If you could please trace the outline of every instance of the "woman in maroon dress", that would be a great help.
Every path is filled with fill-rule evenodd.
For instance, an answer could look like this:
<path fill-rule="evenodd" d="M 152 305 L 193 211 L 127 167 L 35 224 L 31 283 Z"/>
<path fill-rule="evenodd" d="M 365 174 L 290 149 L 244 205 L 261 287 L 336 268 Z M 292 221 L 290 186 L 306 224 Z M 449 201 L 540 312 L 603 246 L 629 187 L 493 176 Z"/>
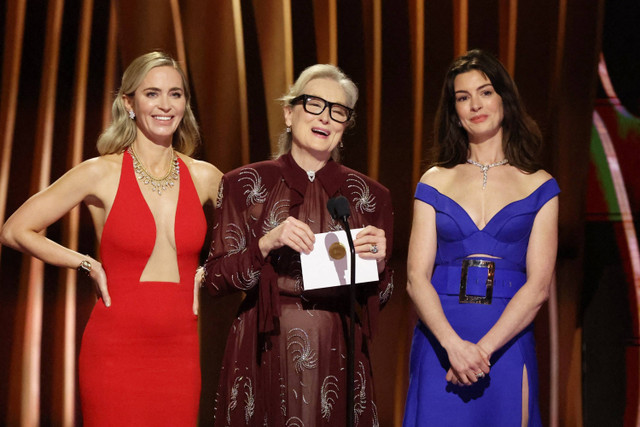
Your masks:
<path fill-rule="evenodd" d="M 48 188 L 30 198 L 7 221 L 0 236 L 1 242 L 59 267 L 76 268 L 94 280 L 104 303 L 95 305 L 83 336 L 78 365 L 84 426 L 195 426 L 197 422 L 200 388 L 199 351 L 193 277 L 206 233 L 206 222 L 202 207 L 203 203 L 215 203 L 221 172 L 211 164 L 190 158 L 199 139 L 198 127 L 189 104 L 190 95 L 185 76 L 176 61 L 161 52 L 151 52 L 135 59 L 124 73 L 120 89 L 113 103 L 113 122 L 98 139 L 99 157 L 88 160 L 73 168 Z M 41 232 L 82 201 L 91 213 L 100 246 L 101 262 L 51 241 Z"/>
<path fill-rule="evenodd" d="M 353 122 L 353 108 L 357 99 L 357 87 L 336 66 L 316 65 L 306 69 L 282 99 L 286 126 L 280 141 L 280 152 L 277 159 L 244 166 L 225 175 L 221 184 L 215 214 L 214 238 L 205 268 L 205 285 L 214 296 L 243 290 L 247 295 L 231 328 L 227 344 L 215 406 L 216 426 L 300 426 L 345 425 L 347 417 L 347 346 L 345 335 L 349 322 L 348 290 L 343 287 L 305 291 L 301 272 L 300 253 L 309 253 L 314 245 L 314 234 L 338 230 L 342 226 L 333 220 L 326 207 L 329 198 L 341 195 L 348 199 L 351 211 L 350 228 L 363 228 L 353 241 L 359 257 L 377 260 L 379 281 L 358 286 L 357 295 L 363 314 L 356 327 L 353 417 L 356 425 L 367 426 L 378 425 L 367 342 L 378 310 L 389 298 L 393 288 L 392 275 L 387 265 L 392 243 L 392 209 L 389 190 L 362 174 L 335 162 L 343 133 Z"/>

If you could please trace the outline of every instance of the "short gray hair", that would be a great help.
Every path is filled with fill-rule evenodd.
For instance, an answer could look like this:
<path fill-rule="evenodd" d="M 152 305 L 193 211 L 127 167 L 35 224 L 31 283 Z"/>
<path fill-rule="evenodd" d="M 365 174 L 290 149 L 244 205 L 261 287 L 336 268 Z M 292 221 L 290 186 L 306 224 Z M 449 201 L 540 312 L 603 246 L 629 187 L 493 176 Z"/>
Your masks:
<path fill-rule="evenodd" d="M 316 64 L 306 68 L 299 76 L 287 93 L 278 99 L 282 104 L 283 107 L 290 105 L 291 101 L 298 96 L 301 95 L 304 88 L 310 81 L 324 78 L 333 80 L 339 83 L 345 93 L 347 100 L 347 106 L 353 109 L 357 101 L 359 92 L 356 85 L 341 69 L 334 65 L 330 64 Z M 273 157 L 277 158 L 289 152 L 292 146 L 292 133 L 284 131 L 279 135 L 278 146 L 278 153 Z M 340 156 L 339 149 L 337 146 L 332 153 L 332 158 L 338 162 Z M 354 115 L 353 115 L 347 123 L 347 127 L 351 127 L 355 124 Z"/>

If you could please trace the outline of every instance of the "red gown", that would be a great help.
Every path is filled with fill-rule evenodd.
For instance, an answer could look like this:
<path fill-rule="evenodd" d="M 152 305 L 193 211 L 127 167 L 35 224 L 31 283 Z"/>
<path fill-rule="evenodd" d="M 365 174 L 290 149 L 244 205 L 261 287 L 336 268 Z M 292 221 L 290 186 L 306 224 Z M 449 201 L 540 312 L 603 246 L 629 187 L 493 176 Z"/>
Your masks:
<path fill-rule="evenodd" d="M 156 236 L 155 221 L 141 192 L 133 169 L 131 156 L 125 152 L 117 195 L 104 227 L 100 248 L 103 263 L 113 304 L 107 309 L 101 302 L 95 305 L 83 335 L 79 363 L 80 389 L 84 426 L 193 426 L 197 424 L 200 390 L 200 374 L 197 317 L 192 313 L 193 291 L 193 279 L 206 233 L 206 221 L 198 196 L 186 165 L 179 159 L 180 173 L 179 185 L 170 191 L 179 191 L 174 229 L 180 282 L 143 282 L 139 280 L 154 247 Z"/>

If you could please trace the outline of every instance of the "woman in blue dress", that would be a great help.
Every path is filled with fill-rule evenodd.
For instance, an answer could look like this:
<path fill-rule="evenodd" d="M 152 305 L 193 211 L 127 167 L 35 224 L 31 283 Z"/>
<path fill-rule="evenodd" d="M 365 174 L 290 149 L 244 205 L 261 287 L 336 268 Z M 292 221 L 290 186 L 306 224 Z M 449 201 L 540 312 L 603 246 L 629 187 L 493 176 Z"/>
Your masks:
<path fill-rule="evenodd" d="M 538 311 L 548 298 L 557 253 L 558 185 L 550 175 L 539 167 L 535 157 L 541 144 L 542 137 L 537 125 L 524 111 L 515 84 L 500 62 L 485 51 L 472 50 L 453 62 L 446 76 L 435 124 L 436 155 L 433 165 L 422 177 L 416 189 L 413 220 L 408 259 L 408 292 L 414 303 L 419 317 L 412 344 L 410 364 L 410 381 L 404 417 L 404 426 L 540 426 L 537 369 L 532 323 Z"/>

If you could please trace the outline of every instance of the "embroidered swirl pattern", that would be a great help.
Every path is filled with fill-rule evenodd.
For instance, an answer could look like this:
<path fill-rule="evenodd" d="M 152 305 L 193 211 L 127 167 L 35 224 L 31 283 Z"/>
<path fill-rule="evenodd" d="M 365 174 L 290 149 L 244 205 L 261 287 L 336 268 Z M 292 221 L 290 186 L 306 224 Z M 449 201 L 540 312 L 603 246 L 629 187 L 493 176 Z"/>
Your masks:
<path fill-rule="evenodd" d="M 227 424 L 231 425 L 231 412 L 237 408 L 238 404 L 238 399 L 240 387 L 243 383 L 245 398 L 245 406 L 244 410 L 245 416 L 245 421 L 247 426 L 255 411 L 255 395 L 252 384 L 251 379 L 243 376 L 239 376 L 234 381 L 230 394 L 230 402 L 227 408 Z"/>
<path fill-rule="evenodd" d="M 379 296 L 379 300 L 381 304 L 383 304 L 387 302 L 390 298 L 393 292 L 394 288 L 393 280 L 393 276 L 392 276 L 389 281 L 384 291 L 380 292 Z"/>
<path fill-rule="evenodd" d="M 325 418 L 329 423 L 332 410 L 335 403 L 338 398 L 338 392 L 339 390 L 337 382 L 338 380 L 336 376 L 330 375 L 325 378 L 321 387 L 320 397 L 321 399 L 321 412 L 322 418 Z"/>
<path fill-rule="evenodd" d="M 230 223 L 227 227 L 227 232 L 224 238 L 228 243 L 229 248 L 226 256 L 232 255 L 240 252 L 246 248 L 246 238 L 244 233 L 241 227 L 234 223 Z"/>
<path fill-rule="evenodd" d="M 343 229 L 343 226 L 337 221 L 332 218 L 329 218 L 329 220 L 328 227 L 329 231 L 339 231 Z"/>
<path fill-rule="evenodd" d="M 244 386 L 246 399 L 245 400 L 245 421 L 248 426 L 249 422 L 253 415 L 255 410 L 255 397 L 252 386 L 251 381 L 248 377 L 247 381 Z"/>
<path fill-rule="evenodd" d="M 286 199 L 279 201 L 275 203 L 266 218 L 265 217 L 264 223 L 262 228 L 263 234 L 267 234 L 270 231 L 276 227 L 281 223 L 287 218 L 289 213 L 290 201 Z"/>
<path fill-rule="evenodd" d="M 258 203 L 264 203 L 268 194 L 260 176 L 256 170 L 252 168 L 245 168 L 239 172 L 238 182 L 247 181 L 249 182 L 243 185 L 244 193 L 242 194 L 246 195 L 246 205 L 249 206 Z"/>
<path fill-rule="evenodd" d="M 220 183 L 217 196 L 216 203 L 215 207 L 219 209 L 220 207 L 221 209 L 223 198 L 223 191 L 224 181 L 223 179 Z"/>
<path fill-rule="evenodd" d="M 230 391 L 230 396 L 229 403 L 227 407 L 227 424 L 231 425 L 231 413 L 237 406 L 238 389 L 240 381 L 242 380 L 242 376 L 235 379 L 232 387 Z"/>
<path fill-rule="evenodd" d="M 359 418 L 366 409 L 366 380 L 365 369 L 363 364 L 360 360 L 358 363 L 358 368 L 357 377 L 354 381 L 354 420 L 356 425 L 358 424 Z"/>
<path fill-rule="evenodd" d="M 376 403 L 372 401 L 371 400 L 373 418 L 373 422 L 372 427 L 378 427 L 380 426 L 379 421 Z"/>
<path fill-rule="evenodd" d="M 253 287 L 258 281 L 260 277 L 260 270 L 254 270 L 253 267 L 249 267 L 246 271 L 242 272 L 238 272 L 232 275 L 232 279 L 233 285 L 239 289 L 243 290 L 247 290 Z"/>
<path fill-rule="evenodd" d="M 362 178 L 354 174 L 348 174 L 349 178 L 347 178 L 348 188 L 355 188 L 354 192 L 355 196 L 353 200 L 356 209 L 362 213 L 366 212 L 371 213 L 375 212 L 376 205 L 375 198 L 371 193 L 369 187 Z"/>
<path fill-rule="evenodd" d="M 294 416 L 294 417 L 289 418 L 286 422 L 286 427 L 304 427 L 304 422 L 299 418 Z"/>
<path fill-rule="evenodd" d="M 299 328 L 294 328 L 289 331 L 287 337 L 287 349 L 290 350 L 293 357 L 294 366 L 297 373 L 301 373 L 305 369 L 314 369 L 317 365 L 317 355 L 311 348 L 308 336 L 306 332 Z"/>

